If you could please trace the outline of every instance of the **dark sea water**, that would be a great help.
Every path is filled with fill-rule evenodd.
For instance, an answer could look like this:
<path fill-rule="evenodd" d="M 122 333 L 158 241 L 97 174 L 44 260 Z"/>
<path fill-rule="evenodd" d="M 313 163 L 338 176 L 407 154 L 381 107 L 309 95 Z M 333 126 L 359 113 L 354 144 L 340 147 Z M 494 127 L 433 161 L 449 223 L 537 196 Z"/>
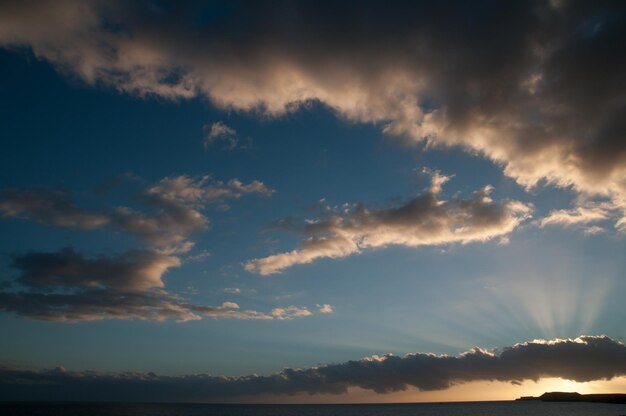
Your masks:
<path fill-rule="evenodd" d="M 85 404 L 63 403 L 0 403 L 0 416 L 7 416 L 219 416 L 437 416 L 442 415 L 457 416 L 528 416 L 532 415 L 547 416 L 617 416 L 626 415 L 626 405 L 591 403 L 498 402 L 497 402 L 473 402 L 467 403 L 392 404 L 370 405 L 226 405 L 204 404 Z"/>

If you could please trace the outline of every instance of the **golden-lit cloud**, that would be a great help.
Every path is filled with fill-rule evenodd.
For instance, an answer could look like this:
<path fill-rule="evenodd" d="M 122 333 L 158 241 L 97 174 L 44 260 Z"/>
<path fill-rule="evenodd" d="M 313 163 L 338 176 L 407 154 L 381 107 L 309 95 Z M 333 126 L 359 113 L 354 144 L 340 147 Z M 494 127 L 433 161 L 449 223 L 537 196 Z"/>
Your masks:
<path fill-rule="evenodd" d="M 513 200 L 506 200 L 496 204 L 490 197 L 492 187 L 488 186 L 474 193 L 473 197 L 469 199 L 454 198 L 446 200 L 441 197 L 442 186 L 450 178 L 434 171 L 431 180 L 431 186 L 422 194 L 399 206 L 375 210 L 370 209 L 362 205 L 346 205 L 330 212 L 327 218 L 309 221 L 304 230 L 306 237 L 299 249 L 249 261 L 245 266 L 246 270 L 264 275 L 274 274 L 294 265 L 310 263 L 321 258 L 340 258 L 359 253 L 365 250 L 396 245 L 412 247 L 442 245 L 458 243 L 484 242 L 497 237 L 506 236 L 532 215 L 532 206 Z"/>
<path fill-rule="evenodd" d="M 160 25 L 160 8 L 122 2 L 87 2 L 67 0 L 60 7 L 44 1 L 5 3 L 0 7 L 0 44 L 6 48 L 29 47 L 34 55 L 93 84 L 101 83 L 128 93 L 176 100 L 202 96 L 221 108 L 256 112 L 276 117 L 313 102 L 321 102 L 341 117 L 355 122 L 377 123 L 385 134 L 401 137 L 408 143 L 426 144 L 426 148 L 454 146 L 488 158 L 503 167 L 503 172 L 528 189 L 544 183 L 575 190 L 582 198 L 601 197 L 618 208 L 609 214 L 617 228 L 623 229 L 626 200 L 625 92 L 621 82 L 625 69 L 621 51 L 625 30 L 618 17 L 624 14 L 624 4 L 604 1 L 589 4 L 550 1 L 492 4 L 486 13 L 474 14 L 469 24 L 464 7 L 454 2 L 437 2 L 391 9 L 384 3 L 354 6 L 348 3 L 328 9 L 308 2 L 291 2 L 270 7 L 262 3 L 233 8 L 218 21 L 199 26 L 194 17 L 210 10 L 210 5 L 185 8 L 172 16 L 167 26 Z M 232 27 L 246 28 L 244 36 Z"/>

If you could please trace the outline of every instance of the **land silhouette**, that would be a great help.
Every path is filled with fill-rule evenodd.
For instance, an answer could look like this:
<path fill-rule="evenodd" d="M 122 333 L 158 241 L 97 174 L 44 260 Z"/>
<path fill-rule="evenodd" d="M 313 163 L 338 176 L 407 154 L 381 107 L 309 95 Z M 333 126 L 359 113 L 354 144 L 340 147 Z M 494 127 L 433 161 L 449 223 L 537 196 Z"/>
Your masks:
<path fill-rule="evenodd" d="M 515 400 L 521 401 L 534 400 L 548 402 L 594 402 L 603 403 L 626 404 L 626 394 L 582 394 L 575 392 L 547 392 L 538 397 L 530 396 L 524 396 Z"/>

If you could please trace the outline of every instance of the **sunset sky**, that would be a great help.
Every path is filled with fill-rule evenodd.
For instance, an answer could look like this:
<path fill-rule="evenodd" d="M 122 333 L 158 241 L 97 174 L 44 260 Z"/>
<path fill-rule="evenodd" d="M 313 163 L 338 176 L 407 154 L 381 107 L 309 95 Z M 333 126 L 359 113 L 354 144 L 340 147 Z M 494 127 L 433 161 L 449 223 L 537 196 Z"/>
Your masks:
<path fill-rule="evenodd" d="M 379 402 L 511 399 L 547 391 L 626 392 L 626 56 L 626 3 L 622 1 L 335 2 L 327 1 L 66 1 L 0 1 L 0 400 L 84 400 L 286 402 Z"/>

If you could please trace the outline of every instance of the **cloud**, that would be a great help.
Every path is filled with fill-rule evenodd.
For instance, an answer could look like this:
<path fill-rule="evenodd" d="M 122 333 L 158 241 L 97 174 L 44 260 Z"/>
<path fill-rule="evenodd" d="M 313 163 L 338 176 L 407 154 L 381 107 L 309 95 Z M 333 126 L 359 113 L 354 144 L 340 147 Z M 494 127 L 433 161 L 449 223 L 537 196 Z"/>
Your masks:
<path fill-rule="evenodd" d="M 271 196 L 275 191 L 256 179 L 247 184 L 235 178 L 226 182 L 213 179 L 209 176 L 195 177 L 181 175 L 173 177 L 166 177 L 145 189 L 139 197 L 144 206 L 153 211 L 148 213 L 122 206 L 100 212 L 90 212 L 75 205 L 70 194 L 64 191 L 47 189 L 7 189 L 0 191 L 0 217 L 5 218 L 22 218 L 48 225 L 68 228 L 91 229 L 101 228 L 108 224 L 119 230 L 136 236 L 146 243 L 159 246 L 176 246 L 187 250 L 191 248 L 187 240 L 192 233 L 207 228 L 211 222 L 202 212 L 208 205 L 222 203 L 229 200 L 238 199 L 245 195 L 256 194 Z"/>
<path fill-rule="evenodd" d="M 28 47 L 38 57 L 93 84 L 101 83 L 127 93 L 181 99 L 204 96 L 221 108 L 259 112 L 272 116 L 282 115 L 313 101 L 321 102 L 343 119 L 380 125 L 386 134 L 402 137 L 409 143 L 426 144 L 426 148 L 455 146 L 489 158 L 503 167 L 505 173 L 527 188 L 543 183 L 572 188 L 581 194 L 607 198 L 620 208 L 611 215 L 623 225 L 626 206 L 626 91 L 622 86 L 626 63 L 621 52 L 626 32 L 626 5 L 615 1 L 559 2 L 538 0 L 525 2 L 482 1 L 470 8 L 462 1 L 424 2 L 391 8 L 384 2 L 347 3 L 329 8 L 324 4 L 301 1 L 276 4 L 234 5 L 211 22 L 198 22 L 197 16 L 210 15 L 213 5 L 201 4 L 169 10 L 167 26 L 162 23 L 165 11 L 137 3 L 65 1 L 59 8 L 46 2 L 4 2 L 0 8 L 0 44 L 7 48 Z"/>
<path fill-rule="evenodd" d="M 33 252 L 13 256 L 11 266 L 19 273 L 14 282 L 0 288 L 0 309 L 27 318 L 63 322 L 73 322 L 109 319 L 141 319 L 157 321 L 172 319 L 182 322 L 206 317 L 244 319 L 289 319 L 307 315 L 292 307 L 285 308 L 282 315 L 240 309 L 236 303 L 226 302 L 220 306 L 195 305 L 166 291 L 163 277 L 168 270 L 182 265 L 179 255 L 189 252 L 195 244 L 188 239 L 193 232 L 207 228 L 210 221 L 200 212 L 210 205 L 252 194 L 271 195 L 274 191 L 258 180 L 245 184 L 236 178 L 226 182 L 214 180 L 207 176 L 195 178 L 182 175 L 165 178 L 145 189 L 140 196 L 140 201 L 150 212 L 143 212 L 124 207 L 93 213 L 77 207 L 68 192 L 45 189 L 8 189 L 0 191 L 0 215 L 5 218 L 22 218 L 53 226 L 86 229 L 100 228 L 108 224 L 118 230 L 137 236 L 152 248 L 131 250 L 108 256 L 86 256 L 70 248 L 51 253 Z M 205 250 L 187 257 L 186 261 L 201 261 L 210 254 Z"/>
<path fill-rule="evenodd" d="M 239 288 L 224 288 L 223 291 L 225 293 L 235 294 L 239 294 L 241 293 L 241 289 Z"/>
<path fill-rule="evenodd" d="M 0 310 L 31 319 L 68 323 L 109 319 L 138 319 L 155 321 L 174 320 L 181 322 L 201 319 L 205 317 L 214 318 L 269 320 L 276 319 L 281 320 L 312 315 L 307 310 L 293 307 L 277 308 L 270 313 L 241 309 L 235 302 L 225 302 L 220 306 L 209 306 L 194 304 L 180 297 L 166 292 L 163 278 L 167 271 L 182 264 L 179 258 L 156 251 L 146 250 L 132 250 L 109 256 L 84 256 L 69 247 L 58 252 L 46 253 L 34 252 L 13 256 L 11 266 L 18 274 L 13 282 L 0 290 Z"/>
<path fill-rule="evenodd" d="M 222 143 L 224 148 L 231 150 L 235 149 L 238 144 L 237 131 L 220 121 L 219 121 L 209 125 L 204 125 L 203 130 L 206 134 L 204 141 L 204 147 L 206 148 L 218 142 Z"/>
<path fill-rule="evenodd" d="M 200 211 L 208 205 L 232 199 L 237 199 L 247 194 L 255 193 L 270 196 L 274 191 L 261 182 L 256 180 L 248 184 L 243 183 L 236 178 L 226 182 L 212 180 L 210 176 L 195 178 L 184 175 L 173 177 L 166 177 L 144 191 L 143 196 L 144 203 L 155 209 L 156 213 L 149 215 L 123 207 L 118 207 L 112 215 L 112 223 L 121 230 L 138 236 L 143 240 L 149 243 L 159 245 L 166 245 L 180 243 L 189 237 L 192 232 L 208 228 L 209 220 Z"/>
<path fill-rule="evenodd" d="M 441 199 L 440 194 L 443 184 L 450 178 L 434 171 L 430 188 L 422 194 L 398 206 L 376 210 L 372 210 L 362 205 L 347 205 L 338 210 L 334 210 L 325 218 L 308 222 L 304 229 L 306 237 L 299 249 L 249 261 L 245 265 L 246 270 L 264 275 L 274 274 L 294 265 L 310 263 L 321 258 L 339 258 L 359 253 L 364 250 L 393 245 L 412 247 L 486 241 L 496 237 L 505 236 L 512 231 L 531 215 L 532 207 L 518 201 L 506 200 L 498 204 L 489 197 L 492 187 L 488 186 L 474 193 L 473 198 L 465 200 L 455 197 L 449 200 Z"/>
<path fill-rule="evenodd" d="M 207 318 L 222 319 L 267 320 L 274 319 L 270 314 L 249 310 L 241 310 L 230 302 L 226 302 L 221 306 L 210 306 L 190 304 L 176 296 L 163 292 L 117 292 L 101 289 L 95 289 L 71 293 L 7 292 L 0 292 L 0 309 L 25 318 L 63 323 L 72 323 L 110 319 L 135 319 L 161 322 L 168 320 L 174 320 L 179 323 Z"/>
<path fill-rule="evenodd" d="M 201 251 L 197 253 L 186 257 L 186 261 L 201 262 L 205 260 L 212 255 L 211 254 L 211 253 L 206 250 L 201 250 Z"/>
<path fill-rule="evenodd" d="M 606 203 L 591 203 L 587 202 L 568 210 L 566 209 L 553 210 L 548 215 L 537 222 L 541 228 L 548 226 L 579 227 L 587 234 L 597 234 L 606 230 L 596 225 L 591 224 L 609 220 L 616 209 L 615 205 Z"/>
<path fill-rule="evenodd" d="M 151 187 L 146 192 L 146 197 L 157 202 L 162 201 L 175 201 L 186 203 L 197 204 L 201 206 L 226 200 L 227 199 L 237 199 L 247 194 L 257 193 L 266 196 L 271 196 L 275 191 L 258 180 L 253 181 L 249 184 L 245 184 L 238 179 L 232 179 L 227 182 L 212 180 L 210 176 L 204 176 L 197 178 L 193 178 L 186 175 L 181 175 L 174 177 L 168 177 L 163 179 Z"/>
<path fill-rule="evenodd" d="M 180 266 L 181 262 L 178 258 L 146 250 L 131 250 L 116 256 L 103 256 L 91 258 L 86 257 L 70 248 L 67 248 L 55 253 L 48 253 L 32 252 L 12 258 L 12 267 L 19 271 L 18 283 L 33 289 L 53 287 L 66 288 L 101 288 L 126 292 L 139 292 L 151 289 L 164 287 L 162 276 L 168 269 Z"/>
<path fill-rule="evenodd" d="M 304 307 L 289 306 L 287 307 L 274 308 L 271 313 L 274 318 L 280 320 L 291 320 L 295 318 L 311 316 L 312 314 L 308 309 Z"/>
<path fill-rule="evenodd" d="M 326 314 L 330 314 L 334 313 L 334 308 L 329 304 L 325 304 L 321 305 L 319 304 L 315 306 L 317 306 L 320 313 Z"/>
<path fill-rule="evenodd" d="M 201 213 L 192 207 L 173 201 L 163 201 L 153 204 L 158 209 L 157 213 L 150 215 L 124 207 L 117 207 L 112 214 L 112 221 L 116 228 L 124 232 L 135 235 L 145 242 L 156 245 L 170 245 L 183 242 L 193 231 L 205 229 L 209 226 L 209 220 Z"/>
<path fill-rule="evenodd" d="M 414 353 L 401 357 L 390 355 L 374 356 L 348 362 L 301 369 L 287 368 L 278 373 L 267 376 L 252 375 L 239 377 L 214 376 L 205 374 L 174 376 L 159 376 L 153 373 L 126 372 L 122 373 L 105 373 L 93 371 L 68 371 L 61 367 L 51 370 L 28 370 L 5 367 L 0 368 L 0 400 L 71 400 L 104 401 L 208 401 L 231 397 L 271 394 L 343 394 L 351 387 L 358 387 L 382 394 L 400 391 L 413 387 L 423 391 L 447 389 L 453 385 L 484 380 L 518 383 L 524 380 L 538 380 L 542 378 L 557 377 L 582 382 L 608 379 L 626 375 L 626 347 L 621 343 L 606 336 L 581 336 L 575 339 L 539 340 L 521 343 L 503 349 L 499 355 L 477 347 L 457 356 L 441 355 L 429 353 Z"/>
<path fill-rule="evenodd" d="M 0 218 L 19 218 L 34 221 L 45 225 L 88 230 L 102 227 L 109 222 L 109 218 L 104 214 L 86 211 L 77 207 L 68 193 L 60 190 L 40 189 L 5 189 L 0 191 Z"/>

